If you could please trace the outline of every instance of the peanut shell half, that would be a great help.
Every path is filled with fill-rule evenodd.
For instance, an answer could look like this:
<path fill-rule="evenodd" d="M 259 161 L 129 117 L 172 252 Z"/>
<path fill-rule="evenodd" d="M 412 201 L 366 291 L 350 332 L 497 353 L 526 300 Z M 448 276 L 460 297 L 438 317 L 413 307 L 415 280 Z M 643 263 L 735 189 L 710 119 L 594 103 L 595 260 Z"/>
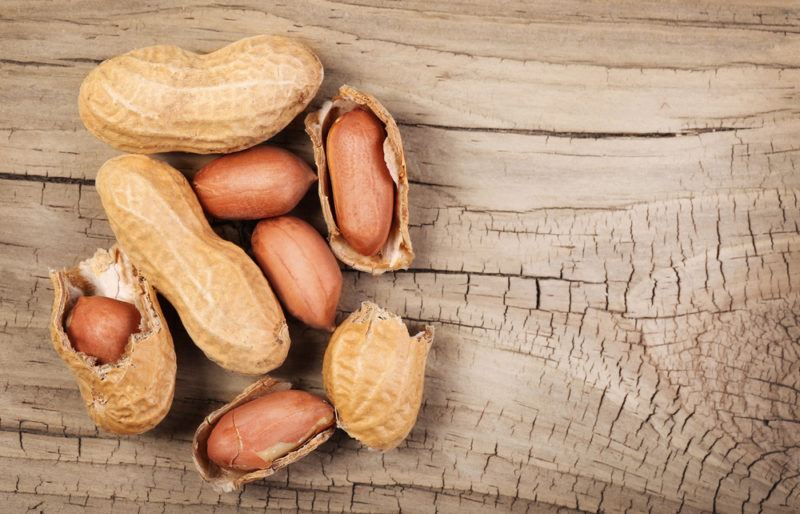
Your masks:
<path fill-rule="evenodd" d="M 98 427 L 117 434 L 138 434 L 153 428 L 165 417 L 172 403 L 176 376 L 176 360 L 172 339 L 154 290 L 147 280 L 137 271 L 118 247 L 114 245 L 110 250 L 98 249 L 94 256 L 82 262 L 76 267 L 49 272 L 54 289 L 54 299 L 50 329 L 53 347 L 75 376 L 89 415 Z M 131 335 L 123 356 L 114 363 L 98 365 L 95 358 L 75 350 L 65 331 L 65 321 L 69 311 L 79 297 L 85 295 L 106 296 L 134 304 L 141 315 L 140 332 Z"/>
<path fill-rule="evenodd" d="M 244 484 L 266 478 L 281 469 L 303 458 L 329 439 L 335 431 L 335 426 L 324 430 L 310 439 L 300 447 L 280 458 L 274 460 L 268 468 L 251 471 L 246 471 L 220 467 L 208 458 L 207 449 L 208 439 L 217 422 L 229 411 L 252 400 L 274 392 L 292 389 L 290 383 L 265 376 L 248 387 L 230 402 L 208 415 L 196 430 L 193 440 L 193 459 L 196 467 L 202 478 L 210 483 L 214 489 L 223 492 L 229 492 L 240 489 Z"/>
<path fill-rule="evenodd" d="M 359 91 L 344 84 L 339 90 L 339 95 L 324 103 L 321 109 L 308 115 L 305 120 L 306 131 L 312 142 L 319 180 L 318 189 L 323 215 L 328 229 L 330 246 L 339 260 L 358 270 L 378 275 L 390 270 L 407 269 L 413 260 L 414 253 L 409 233 L 408 190 L 408 177 L 400 132 L 392 116 L 377 99 L 368 94 Z M 356 108 L 363 108 L 373 113 L 385 126 L 387 136 L 383 145 L 385 162 L 395 184 L 395 199 L 392 223 L 387 241 L 377 254 L 370 256 L 361 255 L 346 241 L 337 225 L 334 213 L 331 187 L 325 145 L 328 130 L 338 117 Z"/>
<path fill-rule="evenodd" d="M 407 328 L 400 317 L 370 302 L 363 302 L 360 308 L 341 323 L 332 336 L 325 353 L 323 365 L 323 380 L 326 393 L 336 410 L 338 425 L 350 435 L 371 448 L 386 451 L 396 447 L 405 439 L 415 424 L 422 400 L 426 359 L 433 340 L 433 327 L 429 326 L 414 337 L 410 337 Z"/>

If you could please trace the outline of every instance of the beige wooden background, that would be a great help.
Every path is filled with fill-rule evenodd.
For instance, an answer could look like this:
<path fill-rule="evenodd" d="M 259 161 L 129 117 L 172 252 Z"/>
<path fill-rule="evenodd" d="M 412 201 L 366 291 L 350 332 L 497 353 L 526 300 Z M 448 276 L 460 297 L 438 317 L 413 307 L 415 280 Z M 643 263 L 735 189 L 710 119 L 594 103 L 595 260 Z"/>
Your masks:
<path fill-rule="evenodd" d="M 0 505 L 3 512 L 205 512 L 295 510 L 440 512 L 641 511 L 798 512 L 800 504 L 800 6 L 796 1 L 557 1 L 261 2 L 51 1 L 3 0 L 0 6 Z M 137 47 L 165 42 L 204 52 L 259 32 L 301 37 L 319 53 L 327 75 L 315 107 L 345 82 L 375 94 L 394 113 L 404 137 L 410 166 L 412 235 L 418 255 L 412 270 L 376 277 L 347 271 L 340 318 L 368 297 L 399 313 L 415 328 L 433 322 L 438 332 L 427 368 L 425 399 L 418 424 L 405 444 L 387 455 L 367 451 L 341 433 L 305 460 L 238 494 L 219 495 L 202 483 L 191 464 L 190 437 L 201 418 L 249 383 L 207 362 L 174 321 L 179 370 L 174 408 L 161 426 L 141 437 L 120 438 L 97 432 L 86 415 L 71 374 L 51 349 L 47 330 L 52 292 L 47 269 L 71 265 L 113 240 L 92 182 L 99 166 L 116 152 L 86 133 L 77 115 L 76 96 L 85 73 L 104 59 Z M 293 324 L 293 350 L 278 375 L 319 393 L 323 337 Z M 278 139 L 308 158 L 310 147 L 298 123 Z M 167 158 L 191 175 L 204 160 L 180 154 Z M 218 230 L 234 240 L 246 236 L 247 228 L 220 225 Z M 320 227 L 318 209 L 310 196 L 303 206 Z"/>

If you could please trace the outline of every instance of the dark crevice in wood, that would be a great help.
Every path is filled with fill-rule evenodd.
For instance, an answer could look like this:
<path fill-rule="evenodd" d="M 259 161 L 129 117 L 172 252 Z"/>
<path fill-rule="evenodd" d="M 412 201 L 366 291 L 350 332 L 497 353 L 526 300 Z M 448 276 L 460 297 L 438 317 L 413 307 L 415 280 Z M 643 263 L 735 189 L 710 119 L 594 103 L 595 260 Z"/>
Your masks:
<path fill-rule="evenodd" d="M 483 276 L 505 278 L 513 277 L 518 278 L 528 278 L 532 279 L 541 278 L 552 278 L 557 280 L 557 277 L 539 277 L 514 273 L 502 273 L 484 272 L 464 270 L 428 269 L 429 268 L 409 268 L 405 270 L 400 270 L 390 273 L 397 274 L 408 273 L 442 275 Z M 343 270 L 346 272 L 350 272 L 351 270 Z M 356 271 L 352 270 L 355 274 Z"/>
<path fill-rule="evenodd" d="M 58 177 L 43 175 L 21 174 L 17 174 L 5 172 L 0 172 L 0 180 L 29 181 L 33 182 L 48 183 L 68 184 L 94 187 L 95 181 L 91 179 L 68 177 Z"/>
<path fill-rule="evenodd" d="M 0 59 L 0 64 L 6 64 L 19 66 L 54 67 L 67 68 L 71 66 L 67 64 L 54 63 L 35 61 L 24 61 L 8 59 Z"/>
<path fill-rule="evenodd" d="M 409 184 L 426 186 L 444 188 L 455 188 L 458 186 L 447 184 L 442 184 L 430 182 L 415 180 L 409 179 Z"/>
<path fill-rule="evenodd" d="M 57 59 L 60 61 L 75 63 L 80 63 L 99 64 L 104 61 L 102 59 L 88 58 L 70 58 L 65 57 Z"/>
<path fill-rule="evenodd" d="M 697 136 L 703 134 L 721 132 L 730 132 L 743 129 L 735 127 L 728 127 L 724 126 L 716 127 L 689 128 L 678 132 L 585 132 L 559 131 L 540 129 L 524 129 L 456 126 L 420 123 L 398 122 L 398 125 L 419 128 L 429 128 L 450 131 L 479 132 L 539 136 L 570 139 L 651 139 L 670 138 L 690 136 Z"/>

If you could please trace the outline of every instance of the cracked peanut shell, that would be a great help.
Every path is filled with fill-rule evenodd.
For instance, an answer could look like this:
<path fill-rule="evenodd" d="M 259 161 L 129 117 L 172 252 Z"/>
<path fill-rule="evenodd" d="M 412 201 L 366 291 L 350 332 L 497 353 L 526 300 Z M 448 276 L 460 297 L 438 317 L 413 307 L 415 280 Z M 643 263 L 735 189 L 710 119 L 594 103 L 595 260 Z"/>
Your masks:
<path fill-rule="evenodd" d="M 176 309 L 190 337 L 209 358 L 225 368 L 242 374 L 263 374 L 281 365 L 286 357 L 290 343 L 288 328 L 281 307 L 257 264 L 238 246 L 221 238 L 212 230 L 188 181 L 179 171 L 161 161 L 140 155 L 123 155 L 108 160 L 97 173 L 96 187 L 112 229 L 121 247 L 136 267 Z"/>
<path fill-rule="evenodd" d="M 304 44 L 294 39 L 276 36 L 261 35 L 240 40 L 207 54 L 197 54 L 174 46 L 160 45 L 137 49 L 105 61 L 91 71 L 81 85 L 78 104 L 80 116 L 87 129 L 99 139 L 120 150 L 135 153 L 182 151 L 201 154 L 233 152 L 251 147 L 271 137 L 282 129 L 309 104 L 323 80 L 323 68 L 317 56 Z"/>
<path fill-rule="evenodd" d="M 142 433 L 156 426 L 166 415 L 172 403 L 176 376 L 176 359 L 171 336 L 153 288 L 116 245 L 109 250 L 98 249 L 93 256 L 75 267 L 49 272 L 54 289 L 54 297 L 50 330 L 54 349 L 74 374 L 87 410 L 94 423 L 100 428 L 121 435 Z M 65 330 L 66 317 L 78 298 L 87 295 L 96 295 L 110 297 L 133 304 L 141 315 L 140 331 L 131 335 L 122 356 L 114 363 L 100 365 L 95 358 L 77 351 L 73 346 Z"/>
<path fill-rule="evenodd" d="M 345 84 L 340 88 L 337 96 L 323 104 L 320 110 L 309 114 L 305 120 L 306 131 L 313 143 L 315 163 L 318 171 L 318 192 L 332 250 L 339 260 L 358 270 L 378 275 L 390 270 L 407 269 L 413 260 L 414 253 L 409 233 L 408 188 L 408 177 L 400 132 L 392 116 L 378 100 Z M 358 108 L 364 109 L 374 114 L 385 125 L 386 137 L 383 146 L 384 160 L 394 183 L 394 206 L 388 238 L 379 251 L 371 256 L 362 255 L 347 242 L 337 224 L 333 205 L 332 190 L 325 146 L 329 129 L 339 116 Z"/>
<path fill-rule="evenodd" d="M 221 467 L 209 459 L 207 448 L 209 438 L 218 422 L 230 411 L 255 399 L 280 391 L 289 391 L 292 384 L 265 376 L 247 388 L 229 403 L 209 414 L 196 430 L 193 440 L 193 460 L 198 471 L 203 479 L 207 481 L 217 490 L 224 492 L 234 491 L 240 488 L 245 484 L 262 479 L 291 464 L 301 459 L 313 451 L 331 437 L 335 430 L 335 426 L 326 427 L 309 439 L 299 447 L 278 458 L 274 459 L 268 467 L 252 471 Z"/>
<path fill-rule="evenodd" d="M 433 339 L 433 327 L 427 325 L 423 331 L 411 338 L 407 328 L 400 317 L 370 302 L 363 302 L 360 308 L 341 323 L 332 336 L 325 353 L 323 365 L 323 380 L 326 393 L 336 410 L 338 425 L 350 435 L 371 448 L 386 451 L 396 447 L 407 437 L 414 425 L 421 405 L 426 361 Z"/>

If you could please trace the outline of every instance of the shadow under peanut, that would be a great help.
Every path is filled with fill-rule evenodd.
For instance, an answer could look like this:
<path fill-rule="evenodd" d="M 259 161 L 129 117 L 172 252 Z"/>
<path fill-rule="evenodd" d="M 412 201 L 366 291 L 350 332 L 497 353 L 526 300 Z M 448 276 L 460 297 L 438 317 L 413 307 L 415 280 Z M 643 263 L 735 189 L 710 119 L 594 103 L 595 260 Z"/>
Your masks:
<path fill-rule="evenodd" d="M 326 332 L 309 328 L 291 317 L 287 316 L 291 340 L 292 341 L 287 358 L 283 365 L 270 374 L 292 383 L 294 389 L 302 389 L 323 396 L 321 370 L 324 353 L 330 335 Z"/>
<path fill-rule="evenodd" d="M 227 402 L 253 381 L 256 378 L 228 372 L 206 357 L 202 351 L 194 344 L 184 328 L 176 311 L 165 298 L 159 296 L 159 300 L 172 335 L 176 353 L 177 371 L 175 394 L 172 406 L 166 417 L 151 433 L 156 436 L 167 436 L 172 438 L 188 440 L 192 439 L 195 430 L 207 415 Z"/>

